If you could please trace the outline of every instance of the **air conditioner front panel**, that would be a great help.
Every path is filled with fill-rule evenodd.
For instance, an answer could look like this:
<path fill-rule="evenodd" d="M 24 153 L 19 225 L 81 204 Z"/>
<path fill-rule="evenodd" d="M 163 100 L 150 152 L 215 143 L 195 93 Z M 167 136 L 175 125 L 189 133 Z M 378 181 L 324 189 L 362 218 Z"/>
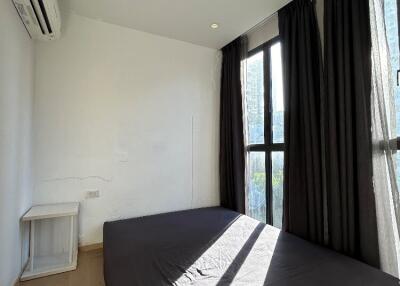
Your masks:
<path fill-rule="evenodd" d="M 36 35 L 42 33 L 40 30 L 40 27 L 37 20 L 32 8 L 28 0 L 13 0 L 16 8 L 31 38 L 35 38 Z"/>
<path fill-rule="evenodd" d="M 44 40 L 51 40 L 56 39 L 60 37 L 61 26 L 61 22 L 58 4 L 58 0 L 13 0 L 14 4 L 28 32 L 33 39 Z"/>

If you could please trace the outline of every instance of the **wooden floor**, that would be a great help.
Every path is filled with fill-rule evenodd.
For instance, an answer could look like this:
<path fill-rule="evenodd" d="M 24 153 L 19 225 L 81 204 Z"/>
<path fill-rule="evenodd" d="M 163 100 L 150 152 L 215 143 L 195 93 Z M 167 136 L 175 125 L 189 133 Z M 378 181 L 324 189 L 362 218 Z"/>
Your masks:
<path fill-rule="evenodd" d="M 103 286 L 105 285 L 103 277 L 103 258 L 102 249 L 95 250 L 84 252 L 80 252 L 78 260 L 78 266 L 76 270 L 46 277 L 23 282 L 19 282 L 18 286 Z"/>

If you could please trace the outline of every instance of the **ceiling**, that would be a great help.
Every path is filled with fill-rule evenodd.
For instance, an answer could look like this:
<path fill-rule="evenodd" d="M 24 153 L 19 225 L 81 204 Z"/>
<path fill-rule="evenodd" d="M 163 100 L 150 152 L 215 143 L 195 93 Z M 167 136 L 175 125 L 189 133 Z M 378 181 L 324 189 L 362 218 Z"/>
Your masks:
<path fill-rule="evenodd" d="M 212 48 L 219 49 L 269 16 L 285 5 L 290 0 L 67 0 L 62 0 L 64 9 L 70 9 L 79 15 L 155 34 Z M 218 23 L 219 28 L 214 30 L 209 27 L 213 23 Z"/>

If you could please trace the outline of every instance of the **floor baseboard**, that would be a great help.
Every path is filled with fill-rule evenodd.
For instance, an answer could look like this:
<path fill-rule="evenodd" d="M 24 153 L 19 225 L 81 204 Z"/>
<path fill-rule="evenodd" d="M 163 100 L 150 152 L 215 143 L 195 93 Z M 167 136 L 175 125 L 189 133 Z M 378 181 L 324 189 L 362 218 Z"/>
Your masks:
<path fill-rule="evenodd" d="M 100 243 L 91 244 L 82 246 L 79 247 L 79 251 L 84 252 L 86 252 L 94 250 L 102 249 L 103 248 L 103 244 L 102 242 Z"/>

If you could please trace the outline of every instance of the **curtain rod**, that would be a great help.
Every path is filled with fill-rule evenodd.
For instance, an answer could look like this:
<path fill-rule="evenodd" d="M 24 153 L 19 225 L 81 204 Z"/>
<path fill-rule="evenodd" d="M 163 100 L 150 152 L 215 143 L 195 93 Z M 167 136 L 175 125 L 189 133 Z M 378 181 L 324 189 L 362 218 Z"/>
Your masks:
<path fill-rule="evenodd" d="M 277 11 L 272 14 L 268 16 L 260 22 L 255 25 L 242 34 L 242 36 L 248 34 L 262 26 L 272 18 L 278 14 L 278 11 Z M 293 1 L 291 0 L 287 0 L 285 4 L 280 8 L 282 8 L 291 2 Z"/>

